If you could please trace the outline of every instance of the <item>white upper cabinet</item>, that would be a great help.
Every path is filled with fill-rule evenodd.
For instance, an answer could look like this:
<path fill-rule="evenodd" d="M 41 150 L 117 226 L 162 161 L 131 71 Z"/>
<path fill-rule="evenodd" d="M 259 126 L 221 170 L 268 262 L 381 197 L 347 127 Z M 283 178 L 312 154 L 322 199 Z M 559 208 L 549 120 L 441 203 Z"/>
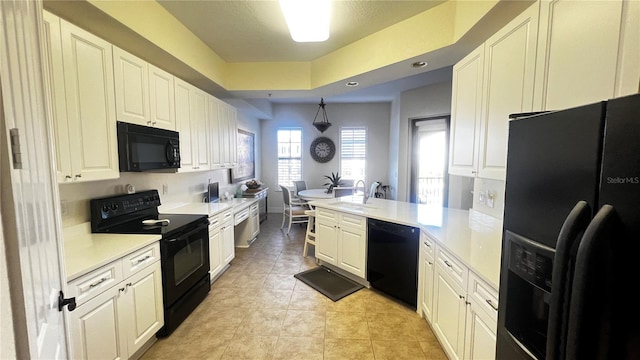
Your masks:
<path fill-rule="evenodd" d="M 452 109 L 450 139 L 449 173 L 454 175 L 469 176 L 475 176 L 477 171 L 477 146 L 479 134 L 479 125 L 481 113 L 482 95 L 482 82 L 484 63 L 484 46 L 481 46 L 453 66 L 452 103 Z"/>
<path fill-rule="evenodd" d="M 453 69 L 452 108 L 450 147 L 449 172 L 454 175 L 489 178 L 501 180 L 505 178 L 508 125 L 508 114 L 531 111 L 533 99 L 537 29 L 539 4 L 535 3 L 491 37 L 483 44 L 455 65 Z"/>
<path fill-rule="evenodd" d="M 117 119 L 121 121 L 171 130 L 175 130 L 174 91 L 174 76 L 119 48 L 114 47 L 114 67 L 117 113 Z"/>
<path fill-rule="evenodd" d="M 101 39 L 61 19 L 60 24 L 60 34 L 62 49 L 62 69 L 52 68 L 53 73 L 62 72 L 64 79 L 64 94 L 66 105 L 66 114 L 67 130 L 65 131 L 58 126 L 56 146 L 64 150 L 67 146 L 59 147 L 64 143 L 68 143 L 69 153 L 58 152 L 58 156 L 70 158 L 70 172 L 61 175 L 63 181 L 86 181 L 119 178 L 116 125 L 116 112 L 112 55 L 112 45 Z M 55 96 L 58 102 L 60 94 L 56 91 L 59 87 L 54 85 Z M 65 121 L 59 117 L 56 117 L 56 121 Z M 53 61 L 54 67 L 60 61 Z M 58 45 L 51 43 L 52 48 Z"/>
<path fill-rule="evenodd" d="M 210 158 L 211 168 L 214 169 L 223 167 L 222 158 L 221 128 L 219 117 L 220 117 L 219 108 L 221 105 L 219 100 L 212 96 L 208 96 L 207 101 L 207 115 L 209 130 Z"/>
<path fill-rule="evenodd" d="M 207 107 L 206 94 L 197 88 L 179 79 L 175 79 L 175 103 L 176 123 L 180 136 L 181 167 L 178 171 L 182 172 L 209 170 L 209 154 L 207 116 Z"/>
<path fill-rule="evenodd" d="M 640 28 L 638 16 L 640 5 L 635 1 L 610 0 L 606 1 L 545 0 L 541 1 L 539 41 L 538 46 L 536 84 L 534 107 L 539 110 L 557 110 L 616 97 L 638 91 L 640 59 Z"/>
<path fill-rule="evenodd" d="M 480 124 L 479 153 L 477 175 L 478 177 L 504 180 L 506 175 L 506 162 L 509 114 L 515 113 L 528 112 L 532 111 L 534 83 L 536 46 L 539 5 L 535 3 L 485 42 L 484 47 L 484 64 L 482 113 Z"/>

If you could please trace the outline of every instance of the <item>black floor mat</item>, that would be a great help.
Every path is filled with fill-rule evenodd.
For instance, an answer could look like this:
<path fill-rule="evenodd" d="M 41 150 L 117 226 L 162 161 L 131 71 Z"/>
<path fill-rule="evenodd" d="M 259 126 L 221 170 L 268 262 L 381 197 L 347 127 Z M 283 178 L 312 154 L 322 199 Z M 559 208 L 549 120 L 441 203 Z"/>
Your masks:
<path fill-rule="evenodd" d="M 319 267 L 302 272 L 294 275 L 294 277 L 315 289 L 335 302 L 336 301 L 365 287 L 355 282 L 324 267 L 320 266 Z"/>

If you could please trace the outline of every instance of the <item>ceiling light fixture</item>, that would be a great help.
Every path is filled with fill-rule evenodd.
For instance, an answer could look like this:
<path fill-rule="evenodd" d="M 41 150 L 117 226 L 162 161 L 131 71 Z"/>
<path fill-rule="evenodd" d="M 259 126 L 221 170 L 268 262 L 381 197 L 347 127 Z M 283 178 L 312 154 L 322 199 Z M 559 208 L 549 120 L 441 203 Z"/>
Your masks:
<path fill-rule="evenodd" d="M 421 68 L 427 66 L 427 62 L 423 61 L 418 61 L 420 62 L 416 62 L 412 63 L 412 67 L 417 68 Z"/>
<path fill-rule="evenodd" d="M 322 97 L 320 103 L 312 125 L 318 130 L 322 133 L 326 130 L 332 125 L 328 120 L 326 113 L 325 106 L 323 99 Z M 321 121 L 316 121 L 320 112 L 321 109 L 322 111 L 322 117 Z"/>
<path fill-rule="evenodd" d="M 292 39 L 297 42 L 321 42 L 329 39 L 329 30 L 331 10 L 331 0 L 279 0 L 280 6 L 286 20 Z"/>
<path fill-rule="evenodd" d="M 346 83 L 346 86 L 351 87 L 355 87 L 359 85 L 359 83 L 355 81 L 351 81 Z"/>

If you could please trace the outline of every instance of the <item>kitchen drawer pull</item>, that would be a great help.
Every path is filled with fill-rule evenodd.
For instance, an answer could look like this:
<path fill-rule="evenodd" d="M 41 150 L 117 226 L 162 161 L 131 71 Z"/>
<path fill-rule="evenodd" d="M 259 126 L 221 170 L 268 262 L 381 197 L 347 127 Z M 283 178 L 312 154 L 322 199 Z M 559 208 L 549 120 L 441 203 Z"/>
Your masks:
<path fill-rule="evenodd" d="M 444 263 L 450 268 L 452 268 L 452 265 L 446 260 L 444 260 Z"/>
<path fill-rule="evenodd" d="M 427 262 L 429 265 L 433 265 L 433 263 L 431 261 L 427 261 Z"/>
<path fill-rule="evenodd" d="M 102 278 L 96 282 L 89 285 L 89 288 L 93 288 L 108 280 L 108 278 L 106 277 L 104 277 Z"/>
<path fill-rule="evenodd" d="M 462 301 L 463 300 L 466 298 L 462 295 L 459 295 L 459 297 Z"/>
<path fill-rule="evenodd" d="M 145 257 L 137 260 L 136 264 L 139 264 L 145 261 L 150 258 L 151 258 L 151 255 L 148 255 Z"/>
<path fill-rule="evenodd" d="M 425 241 L 424 244 L 425 245 L 429 248 L 431 248 L 431 246 L 432 245 L 428 244 L 429 243 Z"/>
<path fill-rule="evenodd" d="M 484 300 L 496 311 L 498 311 L 498 307 L 494 306 L 494 305 L 492 301 L 493 300 L 487 299 Z"/>

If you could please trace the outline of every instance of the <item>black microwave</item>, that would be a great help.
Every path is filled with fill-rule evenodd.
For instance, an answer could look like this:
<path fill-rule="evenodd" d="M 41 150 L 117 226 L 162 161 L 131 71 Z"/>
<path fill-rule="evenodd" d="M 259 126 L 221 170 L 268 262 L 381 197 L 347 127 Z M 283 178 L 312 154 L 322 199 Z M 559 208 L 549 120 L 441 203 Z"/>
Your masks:
<path fill-rule="evenodd" d="M 169 169 L 176 169 L 180 167 L 179 133 L 174 131 L 127 123 L 123 122 L 117 122 L 119 165 L 121 172 L 137 172 L 150 170 Z"/>

